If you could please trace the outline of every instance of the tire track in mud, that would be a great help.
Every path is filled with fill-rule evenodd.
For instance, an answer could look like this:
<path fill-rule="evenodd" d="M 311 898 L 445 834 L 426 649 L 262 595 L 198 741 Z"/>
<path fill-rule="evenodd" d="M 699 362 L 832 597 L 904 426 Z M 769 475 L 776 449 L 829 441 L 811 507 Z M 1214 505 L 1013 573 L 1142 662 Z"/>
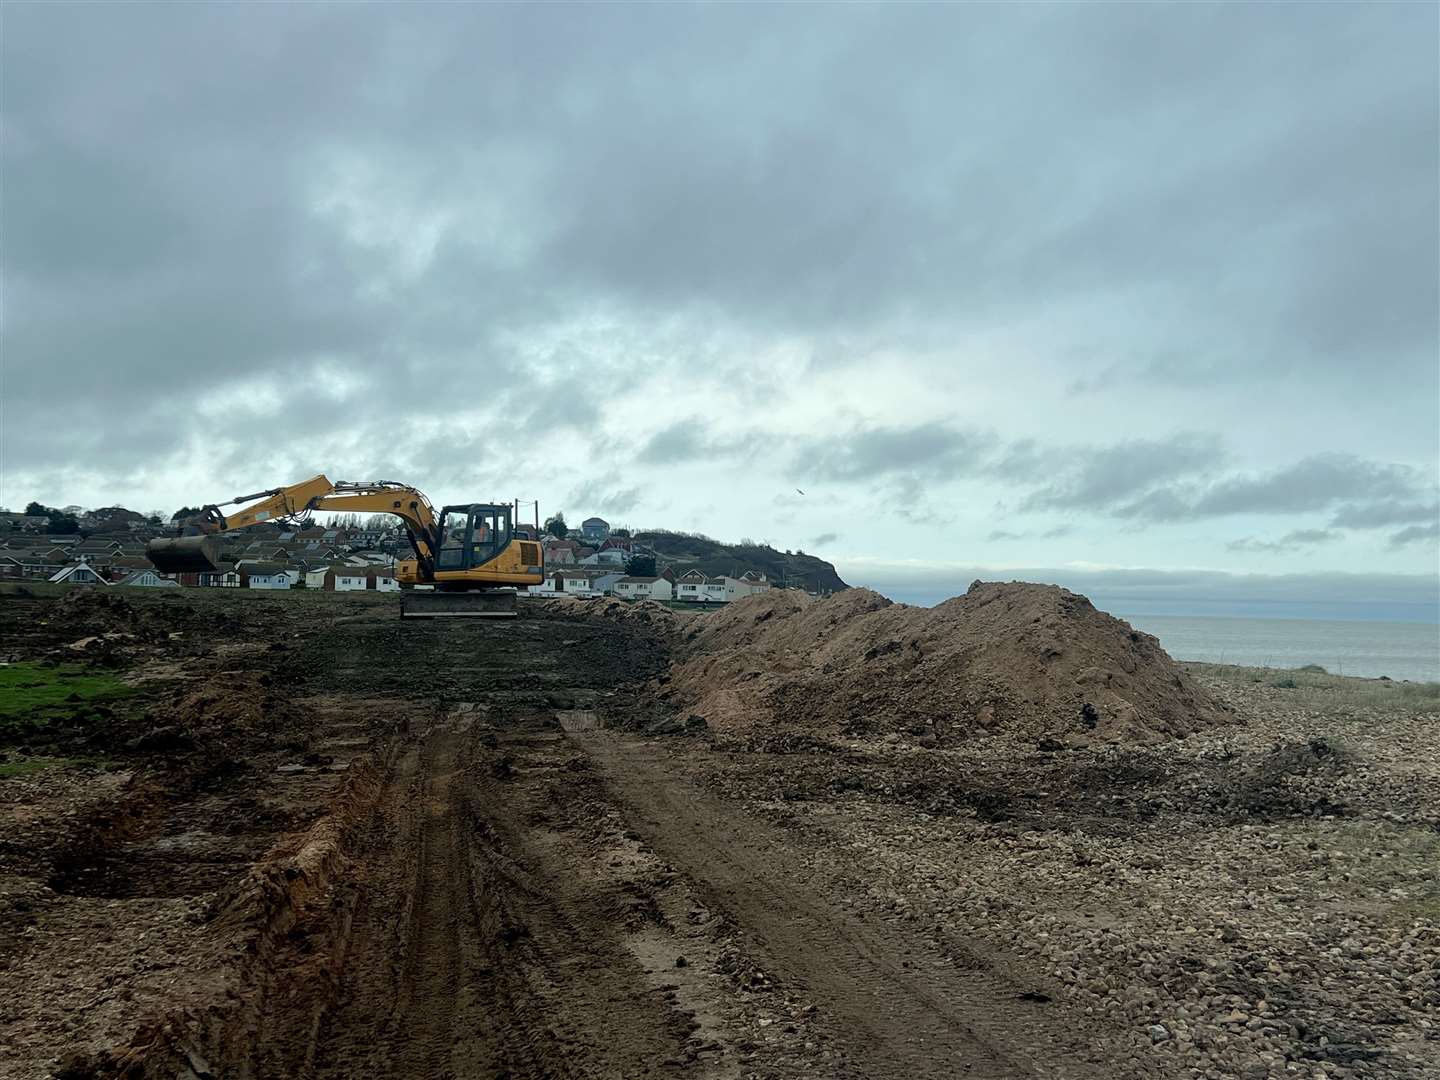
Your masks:
<path fill-rule="evenodd" d="M 657 1075 L 681 1053 L 688 1026 L 646 983 L 644 971 L 622 945 L 599 897 L 587 892 L 575 867 L 527 844 L 532 828 L 522 817 L 526 799 L 511 798 L 491 774 L 494 755 L 478 754 L 473 714 L 461 712 L 438 721 L 399 757 L 363 851 L 353 914 L 332 999 L 306 1046 L 302 1038 L 267 1048 L 262 1076 L 305 1076 L 320 1080 L 366 1075 L 433 1080 L 564 1077 L 582 1079 Z"/>
<path fill-rule="evenodd" d="M 1027 987 L 978 957 L 957 963 L 905 927 L 867 925 L 800 879 L 782 833 L 687 782 L 665 759 L 665 750 L 654 743 L 604 731 L 572 735 L 601 767 L 607 783 L 629 812 L 633 827 L 703 895 L 735 922 L 753 955 L 764 960 L 785 983 L 801 988 L 829 1022 L 831 1038 L 844 1049 L 848 1065 L 836 1075 L 880 1077 L 1094 1077 L 1093 1051 L 1077 1033 L 1020 996 Z"/>

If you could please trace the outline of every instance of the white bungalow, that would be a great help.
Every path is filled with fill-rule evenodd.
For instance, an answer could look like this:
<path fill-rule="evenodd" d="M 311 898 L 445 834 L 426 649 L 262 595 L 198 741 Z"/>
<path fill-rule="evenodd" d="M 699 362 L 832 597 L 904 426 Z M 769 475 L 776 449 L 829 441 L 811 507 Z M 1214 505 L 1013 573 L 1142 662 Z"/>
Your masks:
<path fill-rule="evenodd" d="M 48 579 L 52 583 L 60 583 L 80 585 L 107 585 L 111 584 L 99 573 L 86 562 L 82 561 L 70 565 L 63 568 Z"/>
<path fill-rule="evenodd" d="M 618 579 L 613 588 L 616 595 L 626 599 L 642 599 L 669 600 L 673 596 L 671 581 L 662 577 L 640 577 L 629 576 Z"/>
<path fill-rule="evenodd" d="M 162 588 L 180 587 L 178 582 L 172 579 L 165 578 L 152 569 L 136 570 L 117 583 L 123 586 Z"/>

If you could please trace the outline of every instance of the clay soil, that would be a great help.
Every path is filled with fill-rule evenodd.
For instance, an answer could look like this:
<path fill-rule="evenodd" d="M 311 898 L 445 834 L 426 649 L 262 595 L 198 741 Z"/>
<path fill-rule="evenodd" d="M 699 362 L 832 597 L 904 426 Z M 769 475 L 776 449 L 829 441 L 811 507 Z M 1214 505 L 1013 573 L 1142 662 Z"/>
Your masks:
<path fill-rule="evenodd" d="M 1434 693 L 1418 688 L 1218 668 L 1178 670 L 1152 645 L 1066 597 L 983 593 L 927 618 L 855 596 L 771 634 L 793 612 L 751 601 L 714 616 L 679 616 L 649 605 L 533 603 L 517 621 L 401 622 L 395 596 L 125 590 L 102 594 L 40 590 L 0 595 L 0 660 L 77 689 L 26 722 L 0 711 L 0 1077 L 762 1077 L 1440 1077 L 1440 778 Z M 1022 615 L 1028 636 L 1009 653 L 1003 644 Z"/>

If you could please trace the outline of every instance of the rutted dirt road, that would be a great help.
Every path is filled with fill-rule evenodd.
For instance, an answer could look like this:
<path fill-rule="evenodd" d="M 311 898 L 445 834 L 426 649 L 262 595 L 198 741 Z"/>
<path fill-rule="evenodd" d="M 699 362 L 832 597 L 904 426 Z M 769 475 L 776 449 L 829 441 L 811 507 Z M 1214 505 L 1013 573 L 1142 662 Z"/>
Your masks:
<path fill-rule="evenodd" d="M 327 963 L 305 965 L 306 938 L 279 970 L 309 973 L 310 983 L 273 996 L 261 1024 L 256 1075 L 324 1077 L 638 1077 L 688 1071 L 701 1076 L 1005 1077 L 1082 1075 L 1087 1050 L 1023 981 L 1008 976 L 977 951 L 960 950 L 846 909 L 809 875 L 780 832 L 694 785 L 672 766 L 665 746 L 643 736 L 603 729 L 607 712 L 450 701 L 434 719 L 406 737 L 389 766 L 372 823 L 357 848 L 348 899 L 325 917 L 347 927 Z M 324 1001 L 313 1022 L 293 1023 L 296 996 Z M 583 679 L 549 696 L 566 704 L 592 687 Z M 776 1001 L 793 1003 L 795 1015 L 780 1022 L 764 1015 Z"/>

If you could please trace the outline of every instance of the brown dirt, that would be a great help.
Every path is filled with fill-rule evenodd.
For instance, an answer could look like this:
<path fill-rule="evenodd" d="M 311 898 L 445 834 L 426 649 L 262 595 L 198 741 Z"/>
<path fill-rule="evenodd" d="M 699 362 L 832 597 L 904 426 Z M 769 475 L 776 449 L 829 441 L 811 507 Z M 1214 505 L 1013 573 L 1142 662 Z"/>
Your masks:
<path fill-rule="evenodd" d="M 1187 734 L 1232 721 L 1226 710 L 1171 661 L 1154 638 L 1094 608 L 1086 598 L 1054 586 L 976 582 L 966 594 L 929 609 L 894 604 L 869 590 L 850 590 L 820 601 L 794 592 L 771 591 L 695 619 L 686 636 L 688 660 L 676 666 L 669 691 L 677 705 L 699 715 L 721 734 L 746 735 L 779 731 L 820 736 L 906 733 L 939 745 L 996 730 L 1079 744 L 1094 741 L 1148 741 Z"/>
<path fill-rule="evenodd" d="M 26 830 L 0 859 L 0 1077 L 594 1078 L 688 1075 L 717 1080 L 924 1077 L 1430 1078 L 1440 1024 L 1434 864 L 1440 805 L 1431 744 L 1435 718 L 1373 710 L 1322 720 L 1267 687 L 1205 685 L 1238 714 L 1184 712 L 1212 699 L 1179 672 L 1192 703 L 1173 715 L 1145 697 L 1170 665 L 1120 625 L 1063 596 L 958 604 L 923 623 L 914 664 L 902 663 L 915 613 L 858 592 L 831 606 L 776 596 L 699 618 L 648 605 L 538 603 L 514 623 L 402 623 L 392 597 L 256 596 L 187 592 L 197 629 L 139 646 L 130 667 L 145 725 L 113 716 L 116 769 L 75 762 L 0 783 L 0 820 Z M 735 666 L 725 691 L 741 702 L 767 679 L 755 723 L 691 725 L 681 682 L 707 654 Z M 1081 663 L 1125 674 L 1114 692 L 1145 719 L 1141 731 L 1068 728 Z M 949 701 L 973 702 L 977 685 L 997 718 L 984 739 L 918 721 Z M 75 631 L 40 597 L 0 614 L 0 630 Z M 849 722 L 830 693 L 869 695 Z M 882 673 L 872 688 L 853 677 L 852 665 Z M 138 599 L 142 620 L 165 601 Z M 897 687 L 925 704 L 907 713 Z M 1051 683 L 1017 687 L 1018 671 Z"/>

